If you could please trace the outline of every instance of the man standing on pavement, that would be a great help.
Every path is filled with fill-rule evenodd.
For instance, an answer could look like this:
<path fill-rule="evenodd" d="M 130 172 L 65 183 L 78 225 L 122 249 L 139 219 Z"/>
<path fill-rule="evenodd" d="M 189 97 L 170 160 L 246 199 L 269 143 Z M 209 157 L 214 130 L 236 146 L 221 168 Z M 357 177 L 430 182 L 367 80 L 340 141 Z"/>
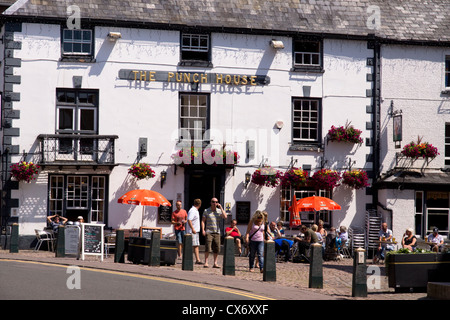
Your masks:
<path fill-rule="evenodd" d="M 187 212 L 183 209 L 182 208 L 182 202 L 177 200 L 176 204 L 176 208 L 177 208 L 172 214 L 172 216 L 171 221 L 174 226 L 178 249 L 178 258 L 181 258 L 182 254 L 182 246 L 185 233 L 185 225 L 187 221 Z"/>
<path fill-rule="evenodd" d="M 209 253 L 213 252 L 214 257 L 214 261 L 213 268 L 220 268 L 217 262 L 220 249 L 220 219 L 226 219 L 227 215 L 220 204 L 217 198 L 211 198 L 211 207 L 206 209 L 203 214 L 201 224 L 202 230 L 202 234 L 206 237 L 205 254 L 205 268 L 209 267 L 208 262 Z"/>
<path fill-rule="evenodd" d="M 200 265 L 204 264 L 200 260 L 199 253 L 199 249 L 200 241 L 199 243 L 200 222 L 199 209 L 201 206 L 201 199 L 195 199 L 191 208 L 188 213 L 187 220 L 188 222 L 186 228 L 186 233 L 192 234 L 192 243 L 194 254 L 196 260 L 195 264 Z"/>

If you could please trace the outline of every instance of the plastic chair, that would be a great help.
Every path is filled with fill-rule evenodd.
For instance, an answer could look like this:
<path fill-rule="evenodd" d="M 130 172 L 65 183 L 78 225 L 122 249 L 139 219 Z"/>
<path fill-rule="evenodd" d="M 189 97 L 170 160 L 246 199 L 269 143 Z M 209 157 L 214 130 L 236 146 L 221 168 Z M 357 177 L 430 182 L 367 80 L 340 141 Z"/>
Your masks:
<path fill-rule="evenodd" d="M 344 258 L 352 258 L 352 255 L 349 244 L 349 241 L 346 241 L 341 247 L 339 251 L 340 254 L 342 254 Z"/>
<path fill-rule="evenodd" d="M 42 230 L 35 229 L 36 239 L 37 237 L 37 243 L 35 247 L 34 251 L 38 251 L 40 248 L 43 242 L 47 242 L 47 247 L 50 252 L 50 246 L 53 253 L 54 249 L 54 243 L 55 239 L 53 236 L 53 234 Z"/>
<path fill-rule="evenodd" d="M 105 236 L 104 249 L 106 259 L 107 258 L 109 251 L 110 248 L 115 248 L 116 239 L 116 235 L 117 234 L 113 233 Z"/>

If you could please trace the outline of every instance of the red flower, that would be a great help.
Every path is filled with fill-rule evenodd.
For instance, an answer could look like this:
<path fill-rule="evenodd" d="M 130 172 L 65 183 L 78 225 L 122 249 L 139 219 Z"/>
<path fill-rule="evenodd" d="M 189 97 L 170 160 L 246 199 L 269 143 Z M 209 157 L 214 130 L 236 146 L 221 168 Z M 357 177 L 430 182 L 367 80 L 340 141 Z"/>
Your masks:
<path fill-rule="evenodd" d="M 11 174 L 16 180 L 20 181 L 24 181 L 28 183 L 32 181 L 34 178 L 34 174 L 37 174 L 40 167 L 40 166 L 35 164 L 32 162 L 27 162 L 24 161 L 11 165 Z"/>

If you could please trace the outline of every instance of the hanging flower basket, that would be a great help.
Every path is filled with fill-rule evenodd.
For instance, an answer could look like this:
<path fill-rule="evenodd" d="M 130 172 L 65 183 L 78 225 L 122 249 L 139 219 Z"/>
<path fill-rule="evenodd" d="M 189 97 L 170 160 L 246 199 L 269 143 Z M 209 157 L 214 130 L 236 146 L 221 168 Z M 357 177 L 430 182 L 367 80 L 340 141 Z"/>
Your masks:
<path fill-rule="evenodd" d="M 344 172 L 342 176 L 342 183 L 352 188 L 356 189 L 360 189 L 369 186 L 368 179 L 369 179 L 366 171 L 357 169 L 352 170 Z"/>
<path fill-rule="evenodd" d="M 136 163 L 138 164 L 134 164 L 129 168 L 128 173 L 130 174 L 134 177 L 140 180 L 143 179 L 147 179 L 155 177 L 155 173 L 151 168 L 149 164 L 145 163 Z"/>
<path fill-rule="evenodd" d="M 421 141 L 422 138 L 418 137 L 418 141 L 416 142 L 412 142 L 404 146 L 403 151 L 402 149 L 401 154 L 409 158 L 417 159 L 420 158 L 435 158 L 439 153 L 437 148 L 427 142 L 423 143 Z"/>
<path fill-rule="evenodd" d="M 15 164 L 11 165 L 11 176 L 15 178 L 18 181 L 24 181 L 28 183 L 30 183 L 34 178 L 35 180 L 34 174 L 38 174 L 38 170 L 40 166 L 35 164 L 32 162 L 27 162 L 23 161 Z"/>
<path fill-rule="evenodd" d="M 284 187 L 292 187 L 295 189 L 306 185 L 307 180 L 308 176 L 308 172 L 298 168 L 293 167 L 285 172 L 283 176 L 281 178 L 281 185 Z"/>
<path fill-rule="evenodd" d="M 281 172 L 271 167 L 262 167 L 264 168 L 257 169 L 252 175 L 251 182 L 257 185 L 262 186 L 272 187 L 273 188 L 277 186 L 280 182 L 281 176 L 282 176 Z"/>
<path fill-rule="evenodd" d="M 329 169 L 321 169 L 313 174 L 308 180 L 308 186 L 315 188 L 317 190 L 324 189 L 322 190 L 327 190 L 331 191 L 334 188 L 339 185 L 339 182 L 341 179 L 339 172 Z"/>
<path fill-rule="evenodd" d="M 207 148 L 203 150 L 200 148 L 193 146 L 189 148 L 184 148 L 178 151 L 171 156 L 175 164 L 183 167 L 190 165 L 211 165 L 215 166 L 224 165 L 228 168 L 234 167 L 239 161 L 239 157 L 238 153 L 230 150 L 224 150 L 226 149 L 219 150 L 212 148 Z"/>
<path fill-rule="evenodd" d="M 348 123 L 344 126 L 337 127 L 333 126 L 331 128 L 328 132 L 328 139 L 331 141 L 343 142 L 358 143 L 362 143 L 363 141 L 361 137 L 360 136 L 362 132 L 361 130 L 356 129 Z"/>

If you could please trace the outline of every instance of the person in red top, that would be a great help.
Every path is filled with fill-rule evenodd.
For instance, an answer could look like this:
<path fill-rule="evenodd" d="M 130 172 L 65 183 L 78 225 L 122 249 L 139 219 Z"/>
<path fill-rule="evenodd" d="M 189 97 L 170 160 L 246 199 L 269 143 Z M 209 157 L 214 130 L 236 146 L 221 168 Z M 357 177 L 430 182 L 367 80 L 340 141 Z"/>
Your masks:
<path fill-rule="evenodd" d="M 177 208 L 172 214 L 172 216 L 171 221 L 174 226 L 175 233 L 177 241 L 178 249 L 178 256 L 181 260 L 182 252 L 182 246 L 185 233 L 185 225 L 187 221 L 187 214 L 186 210 L 182 209 L 182 202 L 177 200 L 176 204 L 176 208 Z"/>
<path fill-rule="evenodd" d="M 242 236 L 239 230 L 236 225 L 237 225 L 237 220 L 235 219 L 234 218 L 231 222 L 231 226 L 226 228 L 225 231 L 226 236 L 230 236 L 234 238 L 239 250 L 239 255 L 241 255 L 242 249 L 241 251 Z"/>

